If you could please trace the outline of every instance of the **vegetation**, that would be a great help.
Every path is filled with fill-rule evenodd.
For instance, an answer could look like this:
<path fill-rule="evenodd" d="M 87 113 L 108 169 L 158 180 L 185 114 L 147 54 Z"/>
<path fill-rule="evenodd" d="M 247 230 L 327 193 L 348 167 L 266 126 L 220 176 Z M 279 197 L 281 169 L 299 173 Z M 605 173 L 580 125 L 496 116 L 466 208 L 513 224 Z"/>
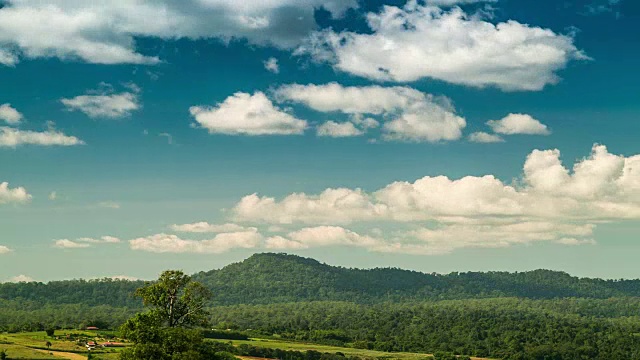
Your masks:
<path fill-rule="evenodd" d="M 0 285 L 0 332 L 41 331 L 68 328 L 82 329 L 91 326 L 114 329 L 123 324 L 122 333 L 136 345 L 121 353 L 124 359 L 159 358 L 224 358 L 230 354 L 254 356 L 261 352 L 269 357 L 280 355 L 296 360 L 303 355 L 313 359 L 317 354 L 269 353 L 272 343 L 257 345 L 247 339 L 248 335 L 280 340 L 288 344 L 318 344 L 349 349 L 341 352 L 344 357 L 367 358 L 361 352 L 356 355 L 347 350 L 405 353 L 433 354 L 437 360 L 465 354 L 483 357 L 523 360 L 587 359 L 592 360 L 640 359 L 640 280 L 608 280 L 577 278 L 564 273 L 545 270 L 517 273 L 492 272 L 478 273 L 427 274 L 397 269 L 360 270 L 329 266 L 310 259 L 281 254 L 260 254 L 222 269 L 199 273 L 191 277 L 179 272 L 165 272 L 158 281 L 151 283 L 105 280 Z M 277 348 L 281 351 L 317 351 L 320 357 L 331 358 L 336 352 L 290 347 Z M 222 348 L 206 338 L 231 339 L 238 347 Z M 202 331 L 199 327 L 208 323 L 219 329 Z M 142 305 L 131 293 L 143 299 Z"/>
<path fill-rule="evenodd" d="M 640 280 L 605 280 L 573 277 L 565 273 L 546 270 L 514 273 L 505 272 L 430 274 L 391 268 L 364 270 L 330 266 L 314 260 L 286 254 L 256 254 L 240 263 L 232 264 L 222 269 L 195 274 L 192 278 L 206 286 L 214 295 L 211 301 L 216 305 L 253 304 L 267 304 L 306 301 L 346 301 L 370 304 L 389 301 L 398 302 L 432 300 L 445 300 L 514 297 L 533 299 L 580 298 L 605 299 L 615 297 L 640 296 Z M 29 304 L 32 308 L 44 305 L 73 305 L 106 306 L 139 310 L 142 304 L 132 295 L 144 282 L 104 279 L 90 281 L 78 280 L 37 283 L 0 284 L 0 301 L 17 301 Z"/>
<path fill-rule="evenodd" d="M 121 331 L 123 336 L 135 344 L 120 353 L 120 358 L 124 360 L 144 360 L 183 359 L 187 360 L 210 359 L 215 359 L 215 352 L 204 341 L 201 331 L 194 329 L 207 324 L 208 315 L 204 308 L 210 295 L 209 291 L 200 284 L 191 280 L 190 276 L 179 271 L 165 271 L 156 282 L 147 284 L 136 291 L 136 295 L 142 298 L 144 305 L 149 308 L 146 312 L 137 314 L 122 326 Z"/>
<path fill-rule="evenodd" d="M 271 336 L 276 335 L 285 339 L 391 352 L 442 352 L 509 359 L 640 359 L 640 318 L 633 317 L 600 318 L 596 316 L 581 316 L 567 311 L 569 303 L 576 300 L 556 300 L 543 302 L 534 300 L 508 299 L 489 299 L 485 300 L 447 301 L 440 302 L 366 305 L 341 302 L 316 302 L 250 306 L 246 305 L 216 308 L 215 321 L 227 323 L 234 322 L 233 328 L 250 328 Z M 619 306 L 623 307 L 626 303 L 620 300 Z"/>

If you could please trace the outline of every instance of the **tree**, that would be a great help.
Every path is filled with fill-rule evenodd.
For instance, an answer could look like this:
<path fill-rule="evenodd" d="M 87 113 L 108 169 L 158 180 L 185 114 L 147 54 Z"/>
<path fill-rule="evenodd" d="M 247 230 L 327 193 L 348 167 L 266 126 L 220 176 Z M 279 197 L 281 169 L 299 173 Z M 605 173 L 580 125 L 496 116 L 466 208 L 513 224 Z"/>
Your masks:
<path fill-rule="evenodd" d="M 52 337 L 54 336 L 55 330 L 54 328 L 47 328 L 45 331 L 47 335 L 47 336 Z"/>
<path fill-rule="evenodd" d="M 52 345 L 53 344 L 49 341 L 47 341 L 45 345 L 47 348 L 47 349 L 51 349 L 50 348 Z"/>
<path fill-rule="evenodd" d="M 162 321 L 163 325 L 169 327 L 183 327 L 202 326 L 207 324 L 208 318 L 208 314 L 204 308 L 211 295 L 210 291 L 200 283 L 191 280 L 191 277 L 180 271 L 170 270 L 162 273 L 157 282 L 146 285 L 136 290 L 135 295 L 142 298 L 144 305 L 151 308 L 150 313 L 155 317 Z"/>
<path fill-rule="evenodd" d="M 193 328 L 208 325 L 208 314 L 204 308 L 210 296 L 210 292 L 200 283 L 192 281 L 190 277 L 182 272 L 172 270 L 163 272 L 156 282 L 147 284 L 135 291 L 135 295 L 142 298 L 144 305 L 150 309 L 146 312 L 137 314 L 126 322 L 121 328 L 122 335 L 135 344 L 121 353 L 120 358 L 124 360 L 146 360 L 193 359 L 193 360 L 214 358 L 207 344 L 203 340 L 202 332 Z"/>

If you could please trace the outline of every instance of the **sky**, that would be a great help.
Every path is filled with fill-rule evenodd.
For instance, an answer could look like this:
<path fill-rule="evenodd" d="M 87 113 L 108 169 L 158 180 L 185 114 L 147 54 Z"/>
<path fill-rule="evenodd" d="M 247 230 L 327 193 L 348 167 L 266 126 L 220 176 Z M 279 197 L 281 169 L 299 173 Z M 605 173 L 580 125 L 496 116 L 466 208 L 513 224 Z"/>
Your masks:
<path fill-rule="evenodd" d="M 216 0 L 117 0 L 106 2 L 63 0 L 3 0 L 0 4 L 0 281 L 46 281 L 75 278 L 125 277 L 150 279 L 169 267 L 194 272 L 219 268 L 260 252 L 287 252 L 346 267 L 397 267 L 427 272 L 561 270 L 581 277 L 638 278 L 640 219 L 640 73 L 637 69 L 640 5 L 631 0 L 514 1 L 450 0 L 407 1 L 283 0 L 246 1 Z"/>

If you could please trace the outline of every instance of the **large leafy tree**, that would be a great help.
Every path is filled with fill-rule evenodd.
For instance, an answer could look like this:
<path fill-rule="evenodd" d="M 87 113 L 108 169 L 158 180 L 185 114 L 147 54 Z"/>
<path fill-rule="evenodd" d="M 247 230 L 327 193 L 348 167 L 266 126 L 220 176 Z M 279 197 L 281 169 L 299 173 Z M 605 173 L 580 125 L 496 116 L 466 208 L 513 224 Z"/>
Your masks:
<path fill-rule="evenodd" d="M 164 326 L 171 327 L 190 327 L 207 325 L 208 314 L 204 307 L 211 296 L 210 291 L 198 282 L 192 281 L 191 277 L 180 271 L 173 270 L 169 270 L 162 273 L 157 282 L 147 284 L 136 291 L 135 295 L 142 298 L 144 305 L 150 308 L 150 315 L 157 318 Z"/>
<path fill-rule="evenodd" d="M 136 344 L 121 353 L 121 359 L 126 360 L 212 359 L 214 355 L 203 340 L 201 332 L 197 328 L 207 325 L 208 314 L 204 308 L 210 296 L 210 292 L 201 284 L 192 280 L 189 276 L 180 271 L 171 270 L 163 272 L 156 282 L 146 284 L 135 292 L 136 296 L 142 298 L 143 304 L 149 309 L 145 312 L 137 314 L 123 325 L 121 329 L 122 335 Z"/>

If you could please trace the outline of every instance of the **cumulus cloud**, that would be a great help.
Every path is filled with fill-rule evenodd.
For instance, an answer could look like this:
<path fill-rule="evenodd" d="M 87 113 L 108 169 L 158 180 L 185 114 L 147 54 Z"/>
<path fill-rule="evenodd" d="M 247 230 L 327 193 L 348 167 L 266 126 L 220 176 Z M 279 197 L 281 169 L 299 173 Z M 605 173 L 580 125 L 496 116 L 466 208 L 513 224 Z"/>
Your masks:
<path fill-rule="evenodd" d="M 461 224 L 442 224 L 431 228 L 421 227 L 411 230 L 405 230 L 384 236 L 383 232 L 374 236 L 364 235 L 340 226 L 328 226 L 306 227 L 283 236 L 272 237 L 266 244 L 266 248 L 277 249 L 303 249 L 332 246 L 345 246 L 362 248 L 372 252 L 393 253 L 400 253 L 418 255 L 438 255 L 450 253 L 458 249 L 467 248 L 503 248 L 518 245 L 524 245 L 539 241 L 568 245 L 577 245 L 594 244 L 593 239 L 566 237 L 571 236 L 584 237 L 593 235 L 593 225 L 581 225 L 561 224 L 545 222 L 521 222 L 502 224 L 471 223 Z"/>
<path fill-rule="evenodd" d="M 265 69 L 273 73 L 278 74 L 280 70 L 279 67 L 278 61 L 276 58 L 272 57 L 270 58 L 264 62 L 264 65 Z"/>
<path fill-rule="evenodd" d="M 73 241 L 68 239 L 60 239 L 54 241 L 54 247 L 62 249 L 73 249 L 88 248 L 91 246 L 89 243 L 85 243 Z"/>
<path fill-rule="evenodd" d="M 75 239 L 77 240 L 63 239 L 55 240 L 53 246 L 57 248 L 64 249 L 76 249 L 87 248 L 91 247 L 95 245 L 104 244 L 117 244 L 121 242 L 119 238 L 111 236 L 101 236 L 103 237 L 95 238 L 86 237 Z"/>
<path fill-rule="evenodd" d="M 0 245 L 0 255 L 6 254 L 12 252 L 12 250 L 6 246 Z"/>
<path fill-rule="evenodd" d="M 317 127 L 317 136 L 322 137 L 332 137 L 336 138 L 345 137 L 352 137 L 359 136 L 364 134 L 363 130 L 357 128 L 354 124 L 350 122 L 346 122 L 340 123 L 332 121 L 327 121 Z"/>
<path fill-rule="evenodd" d="M 292 194 L 279 201 L 271 197 L 262 197 L 254 194 L 243 197 L 233 208 L 234 217 L 240 221 L 253 221 L 277 224 L 308 223 L 321 223 L 325 224 L 340 223 L 348 223 L 354 220 L 366 220 L 379 218 L 382 212 L 386 210 L 384 206 L 378 206 L 371 203 L 369 195 L 359 189 L 354 190 L 343 188 L 339 189 L 328 189 L 318 195 L 309 195 L 302 193 Z"/>
<path fill-rule="evenodd" d="M 86 237 L 77 239 L 78 242 L 93 244 L 116 244 L 122 242 L 119 238 L 111 236 L 103 236 L 99 238 L 92 238 Z"/>
<path fill-rule="evenodd" d="M 24 275 L 19 275 L 9 279 L 9 282 L 16 283 L 24 283 L 35 282 L 35 280 L 31 277 Z"/>
<path fill-rule="evenodd" d="M 195 233 L 218 233 L 231 232 L 252 231 L 256 229 L 252 228 L 247 228 L 243 226 L 236 224 L 232 223 L 220 224 L 211 224 L 207 222 L 195 222 L 197 223 L 183 224 L 180 225 L 176 224 L 170 226 L 171 230 L 178 232 Z"/>
<path fill-rule="evenodd" d="M 14 148 L 23 145 L 56 146 L 72 146 L 86 144 L 81 140 L 74 136 L 69 136 L 54 129 L 50 129 L 43 132 L 39 132 L 26 130 L 22 130 L 6 127 L 0 127 L 0 147 L 10 147 Z"/>
<path fill-rule="evenodd" d="M 106 83 L 106 88 L 97 92 L 93 91 L 85 95 L 82 95 L 71 98 L 64 98 L 60 100 L 69 111 L 79 111 L 92 118 L 96 118 L 115 119 L 129 116 L 132 112 L 138 110 L 141 106 L 138 99 L 138 93 L 139 89 L 135 86 L 133 91 L 129 92 L 114 93 L 111 87 Z"/>
<path fill-rule="evenodd" d="M 263 135 L 297 135 L 302 134 L 307 126 L 307 122 L 296 118 L 273 104 L 264 93 L 258 91 L 252 95 L 247 93 L 239 92 L 229 97 L 223 102 L 214 107 L 200 106 L 194 106 L 190 108 L 190 113 L 198 124 L 213 134 L 215 133 L 233 135 L 248 135 L 252 136 Z"/>
<path fill-rule="evenodd" d="M 308 248 L 308 246 L 297 241 L 291 240 L 286 238 L 282 236 L 273 236 L 265 240 L 265 246 L 267 249 L 288 250 L 295 250 L 304 249 Z"/>
<path fill-rule="evenodd" d="M 10 188 L 8 182 L 2 182 L 0 185 L 0 205 L 4 204 L 13 203 L 24 203 L 28 202 L 32 199 L 32 195 L 30 195 L 24 187 Z"/>
<path fill-rule="evenodd" d="M 372 192 L 365 192 L 359 189 L 328 189 L 317 195 L 296 193 L 279 200 L 254 194 L 242 198 L 231 211 L 236 221 L 248 221 L 267 224 L 316 225 L 273 238 L 268 244 L 269 248 L 305 248 L 335 244 L 348 245 L 360 244 L 371 251 L 429 254 L 447 253 L 462 248 L 495 248 L 526 244 L 539 241 L 567 245 L 583 245 L 594 244 L 594 229 L 598 223 L 640 219 L 640 155 L 626 157 L 609 153 L 604 145 L 595 145 L 589 156 L 576 162 L 570 170 L 561 163 L 559 150 L 535 150 L 526 159 L 522 177 L 509 184 L 491 175 L 451 179 L 445 176 L 425 177 L 412 182 L 398 181 Z M 339 230 L 337 225 L 374 223 L 379 224 L 393 224 L 394 232 L 374 236 L 360 235 L 346 229 Z"/>
<path fill-rule="evenodd" d="M 20 123 L 23 118 L 23 115 L 8 103 L 0 105 L 0 119 L 10 125 L 16 125 Z M 1 58 L 0 61 L 1 63 Z"/>
<path fill-rule="evenodd" d="M 484 132 L 476 132 L 469 135 L 469 141 L 477 143 L 495 143 L 504 142 L 504 139 L 497 135 Z"/>
<path fill-rule="evenodd" d="M 543 124 L 538 120 L 527 114 L 514 114 L 512 113 L 500 120 L 491 120 L 486 123 L 495 133 L 506 135 L 515 135 L 519 134 L 534 135 L 549 135 L 551 132 L 546 125 Z"/>
<path fill-rule="evenodd" d="M 248 249 L 258 247 L 263 239 L 262 235 L 255 230 L 248 231 L 223 233 L 217 234 L 214 238 L 206 240 L 186 240 L 174 235 L 162 234 L 158 234 L 146 237 L 134 239 L 129 241 L 130 249 L 156 253 L 187 253 L 216 254 L 223 253 L 235 248 L 243 248 Z"/>
<path fill-rule="evenodd" d="M 335 82 L 322 85 L 310 85 L 291 84 L 282 86 L 274 91 L 274 95 L 280 102 L 287 101 L 301 103 L 317 111 L 326 112 L 339 112 L 352 115 L 352 122 L 363 128 L 376 127 L 378 123 L 373 119 L 367 118 L 367 125 L 359 122 L 365 114 L 382 116 L 385 121 L 382 129 L 384 140 L 421 141 L 435 142 L 459 139 L 466 124 L 465 119 L 457 115 L 451 101 L 444 97 L 438 97 L 407 87 L 358 86 L 346 87 Z M 335 128 L 334 123 L 324 126 Z M 345 127 L 350 125 L 341 125 Z"/>
<path fill-rule="evenodd" d="M 327 246 L 342 245 L 364 247 L 372 247 L 379 243 L 378 240 L 368 236 L 364 236 L 350 230 L 337 226 L 320 226 L 316 227 L 311 227 L 302 229 L 288 234 L 289 238 L 308 247 Z"/>
<path fill-rule="evenodd" d="M 143 0 L 139 1 L 115 0 L 105 2 L 56 0 L 9 0 L 7 5 L 0 9 L 0 63 L 13 67 L 19 60 L 17 51 L 22 58 L 56 57 L 65 60 L 78 60 L 91 63 L 106 64 L 130 63 L 137 64 L 155 64 L 161 61 L 157 56 L 144 54 L 137 51 L 135 37 L 154 37 L 164 39 L 186 38 L 190 39 L 217 38 L 226 41 L 240 38 L 247 39 L 250 43 L 288 48 L 295 46 L 310 32 L 317 28 L 314 16 L 315 9 L 322 7 L 330 11 L 334 17 L 339 17 L 349 8 L 357 7 L 357 0 L 284 0 L 241 2 L 234 0 L 187 0 L 178 2 L 171 0 Z"/>
<path fill-rule="evenodd" d="M 487 21 L 478 16 L 470 16 L 458 7 L 448 10 L 433 6 L 422 6 L 416 1 L 409 1 L 405 7 L 384 6 L 379 13 L 368 13 L 367 20 L 372 33 L 337 32 L 326 30 L 314 33 L 305 44 L 297 49 L 296 55 L 310 54 L 315 60 L 332 64 L 336 69 L 355 75 L 379 81 L 411 82 L 424 78 L 431 78 L 451 83 L 477 87 L 494 86 L 504 90 L 536 91 L 559 81 L 557 72 L 565 67 L 569 61 L 576 59 L 587 59 L 586 55 L 577 49 L 571 36 L 558 34 L 551 30 L 519 23 L 513 20 L 496 24 Z"/>

